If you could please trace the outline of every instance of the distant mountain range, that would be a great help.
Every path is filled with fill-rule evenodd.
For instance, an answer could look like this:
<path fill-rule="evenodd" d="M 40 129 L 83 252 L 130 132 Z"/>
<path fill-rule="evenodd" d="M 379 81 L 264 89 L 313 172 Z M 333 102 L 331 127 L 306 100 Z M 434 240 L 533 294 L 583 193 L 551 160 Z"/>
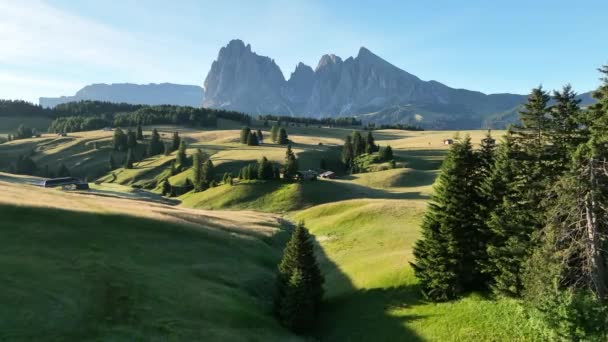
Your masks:
<path fill-rule="evenodd" d="M 203 87 L 191 85 L 182 85 L 167 83 L 142 85 L 126 83 L 118 84 L 94 84 L 86 86 L 77 92 L 74 96 L 50 97 L 40 97 L 39 104 L 44 107 L 53 107 L 62 103 L 85 100 L 92 100 L 134 104 L 159 105 L 165 104 L 176 105 L 201 107 L 204 97 Z"/>
<path fill-rule="evenodd" d="M 251 46 L 234 39 L 225 47 L 221 48 L 204 83 L 206 96 L 203 106 L 228 109 L 257 114 L 266 113 L 318 117 L 356 116 L 366 121 L 380 123 L 403 123 L 418 124 L 428 128 L 443 129 L 458 129 L 503 126 L 506 122 L 516 120 L 517 107 L 527 100 L 527 95 L 509 94 L 486 94 L 475 91 L 451 88 L 437 81 L 425 81 L 389 63 L 362 46 L 357 56 L 344 60 L 334 55 L 323 55 L 314 70 L 309 66 L 299 63 L 289 79 L 285 80 L 280 69 L 272 59 L 252 52 Z M 588 93 L 580 95 L 585 105 L 591 102 L 591 98 Z"/>
<path fill-rule="evenodd" d="M 364 47 L 360 49 L 356 57 L 350 57 L 345 60 L 332 54 L 322 56 L 315 69 L 302 63 L 298 64 L 287 81 L 274 59 L 256 54 L 251 47 L 240 40 L 231 40 L 227 46 L 221 48 L 204 82 L 204 87 L 164 83 L 143 85 L 129 84 L 95 84 L 87 86 L 74 95 L 57 98 L 40 98 L 40 104 L 45 107 L 52 107 L 60 103 L 83 100 L 96 100 L 150 105 L 165 104 L 200 106 L 238 111 L 253 114 L 271 114 L 314 117 L 356 116 L 366 122 L 395 124 L 400 123 L 413 124 L 432 129 L 459 129 L 500 128 L 517 120 L 518 109 L 527 99 L 527 95 L 511 94 L 486 94 L 476 91 L 452 88 L 436 81 L 425 81 L 387 62 Z M 589 92 L 579 95 L 583 105 L 594 103 Z"/>

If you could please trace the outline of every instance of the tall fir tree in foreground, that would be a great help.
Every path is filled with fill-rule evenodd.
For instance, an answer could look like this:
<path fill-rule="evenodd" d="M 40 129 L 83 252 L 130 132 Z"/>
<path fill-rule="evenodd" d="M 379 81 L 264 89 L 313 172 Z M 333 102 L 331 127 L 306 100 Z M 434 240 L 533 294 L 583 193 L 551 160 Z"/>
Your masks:
<path fill-rule="evenodd" d="M 275 298 L 275 312 L 281 324 L 287 328 L 298 334 L 305 334 L 311 331 L 319 314 L 322 305 L 324 279 L 315 258 L 312 238 L 302 222 L 295 229 L 284 251 L 282 259 L 278 266 L 277 287 Z"/>
<path fill-rule="evenodd" d="M 471 204 L 476 200 L 476 188 L 477 182 L 475 178 L 476 158 L 470 142 L 471 138 L 467 137 L 461 141 L 454 143 L 444 161 L 422 224 L 422 237 L 415 243 L 414 250 L 415 261 L 412 266 L 420 282 L 423 293 L 427 298 L 436 301 L 443 301 L 453 299 L 474 288 L 478 281 L 477 277 L 478 269 L 471 246 L 478 243 L 478 234 L 471 218 L 475 213 L 475 209 Z"/>

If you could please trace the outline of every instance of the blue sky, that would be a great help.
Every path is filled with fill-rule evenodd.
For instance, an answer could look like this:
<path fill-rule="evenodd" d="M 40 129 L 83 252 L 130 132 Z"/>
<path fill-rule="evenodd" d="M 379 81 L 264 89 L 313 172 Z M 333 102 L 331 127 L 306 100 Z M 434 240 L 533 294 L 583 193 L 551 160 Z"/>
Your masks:
<path fill-rule="evenodd" d="M 39 96 L 71 95 L 86 84 L 128 82 L 138 83 L 165 82 L 201 85 L 219 49 L 232 39 L 239 38 L 250 44 L 256 53 L 273 57 L 287 78 L 300 60 L 314 67 L 323 53 L 334 53 L 344 58 L 357 54 L 359 47 L 364 46 L 393 64 L 425 80 L 437 80 L 450 86 L 492 93 L 501 92 L 525 93 L 541 83 L 550 90 L 569 82 L 580 92 L 594 89 L 598 84 L 597 66 L 608 63 L 608 27 L 605 23 L 608 0 L 561 1 L 531 0 L 526 1 L 380 0 L 345 1 L 327 0 L 192 1 L 82 0 L 0 0 L 0 98 L 20 98 L 36 102 Z"/>

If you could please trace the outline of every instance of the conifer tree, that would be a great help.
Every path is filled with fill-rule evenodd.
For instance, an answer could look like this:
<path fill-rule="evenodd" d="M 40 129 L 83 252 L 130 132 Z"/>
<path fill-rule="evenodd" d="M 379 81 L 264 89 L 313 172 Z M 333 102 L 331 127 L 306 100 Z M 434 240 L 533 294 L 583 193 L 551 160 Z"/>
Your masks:
<path fill-rule="evenodd" d="M 142 124 L 138 124 L 136 130 L 136 138 L 138 141 L 142 141 L 144 140 L 143 131 L 141 125 Z"/>
<path fill-rule="evenodd" d="M 128 169 L 132 169 L 134 160 L 133 150 L 129 148 L 127 151 L 126 157 L 125 160 L 124 168 Z"/>
<path fill-rule="evenodd" d="M 459 141 L 453 144 L 441 167 L 441 171 L 434 187 L 434 193 L 427 208 L 422 227 L 422 238 L 416 242 L 414 249 L 415 263 L 412 263 L 415 273 L 420 281 L 423 293 L 427 298 L 437 301 L 442 301 L 455 298 L 476 286 L 477 274 L 477 266 L 473 255 L 470 251 L 470 246 L 477 242 L 478 237 L 470 220 L 474 213 L 474 209 L 469 205 L 474 201 L 476 181 L 472 178 L 476 164 L 475 158 L 470 142 L 470 138 L 466 137 L 463 141 Z"/>
<path fill-rule="evenodd" d="M 186 142 L 182 140 L 180 143 L 176 157 L 176 162 L 179 166 L 182 169 L 187 166 L 187 157 L 186 153 L 187 147 Z"/>
<path fill-rule="evenodd" d="M 154 156 L 163 153 L 164 149 L 164 145 L 157 130 L 153 129 L 150 141 L 148 147 L 148 156 Z"/>
<path fill-rule="evenodd" d="M 281 324 L 300 335 L 311 330 L 320 311 L 323 294 L 323 285 L 324 279 L 315 258 L 313 241 L 304 224 L 300 223 L 295 229 L 284 251 L 282 259 L 278 266 L 277 285 L 275 300 L 275 311 Z"/>
<path fill-rule="evenodd" d="M 352 135 L 353 155 L 356 157 L 364 153 L 366 149 L 365 148 L 366 144 L 359 131 L 354 131 Z"/>
<path fill-rule="evenodd" d="M 268 180 L 273 179 L 274 174 L 273 173 L 273 166 L 271 162 L 265 157 L 262 157 L 258 163 L 258 167 L 257 172 L 258 176 L 256 177 L 261 180 Z"/>
<path fill-rule="evenodd" d="M 380 161 L 388 162 L 394 159 L 392 148 L 390 145 L 385 146 L 387 147 L 381 147 L 379 150 L 378 157 Z"/>
<path fill-rule="evenodd" d="M 177 174 L 178 173 L 176 165 L 176 161 L 174 159 L 171 163 L 170 168 L 170 175 L 173 176 Z"/>
<path fill-rule="evenodd" d="M 259 146 L 261 142 L 262 143 L 264 139 L 262 131 L 259 129 L 258 129 L 256 134 L 258 139 L 258 144 Z"/>
<path fill-rule="evenodd" d="M 353 163 L 354 155 L 352 140 L 351 136 L 347 136 L 345 140 L 345 142 L 342 149 L 341 160 L 347 170 L 351 168 Z"/>
<path fill-rule="evenodd" d="M 551 125 L 552 131 L 549 138 L 551 142 L 551 154 L 552 167 L 559 169 L 562 173 L 566 171 L 571 156 L 579 145 L 584 142 L 588 134 L 588 127 L 582 124 L 584 120 L 582 116 L 582 112 L 579 105 L 581 101 L 577 96 L 570 85 L 566 85 L 559 91 L 553 91 L 553 99 L 555 103 L 550 109 L 551 115 Z"/>
<path fill-rule="evenodd" d="M 366 145 L 365 149 L 365 153 L 371 154 L 374 152 L 378 151 L 378 149 L 376 145 L 375 146 L 375 141 L 371 130 L 369 131 L 368 132 L 365 141 L 365 145 Z"/>
<path fill-rule="evenodd" d="M 282 126 L 279 130 L 277 143 L 283 145 L 288 144 L 289 142 L 287 132 L 284 127 L 283 129 Z"/>
<path fill-rule="evenodd" d="M 250 132 L 247 142 L 247 145 L 250 146 L 258 146 L 258 141 L 257 134 L 254 132 Z"/>
<path fill-rule="evenodd" d="M 197 149 L 193 156 L 193 181 L 194 191 L 197 192 L 204 190 L 203 181 L 204 181 L 203 176 L 203 157 L 201 149 Z"/>
<path fill-rule="evenodd" d="M 169 197 L 172 193 L 172 186 L 170 183 L 169 179 L 165 179 L 162 186 L 162 195 L 165 196 L 169 195 Z"/>
<path fill-rule="evenodd" d="M 249 127 L 244 127 L 241 129 L 240 138 L 240 143 L 243 144 L 248 144 L 248 140 L 250 139 L 251 131 Z"/>
<path fill-rule="evenodd" d="M 173 135 L 172 140 L 171 151 L 175 151 L 178 150 L 181 144 L 181 139 L 178 132 L 176 130 Z"/>
<path fill-rule="evenodd" d="M 135 149 L 137 145 L 136 133 L 132 131 L 129 129 L 127 132 L 127 148 Z"/>
<path fill-rule="evenodd" d="M 113 142 L 114 150 L 119 151 L 126 151 L 127 147 L 127 137 L 121 128 L 116 128 L 114 132 L 113 138 Z"/>
<path fill-rule="evenodd" d="M 284 178 L 287 179 L 293 179 L 296 175 L 298 171 L 298 162 L 294 152 L 292 151 L 291 144 L 287 146 L 285 161 L 284 166 Z"/>
<path fill-rule="evenodd" d="M 214 166 L 211 160 L 207 158 L 207 161 L 203 163 L 202 170 L 202 182 L 204 187 L 206 188 L 210 186 L 214 181 L 215 177 L 215 171 Z"/>

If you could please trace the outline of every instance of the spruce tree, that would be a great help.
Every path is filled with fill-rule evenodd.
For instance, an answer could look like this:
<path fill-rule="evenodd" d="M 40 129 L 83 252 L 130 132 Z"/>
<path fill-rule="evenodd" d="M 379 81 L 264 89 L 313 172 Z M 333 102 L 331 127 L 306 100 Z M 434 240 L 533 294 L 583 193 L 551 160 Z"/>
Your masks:
<path fill-rule="evenodd" d="M 389 144 L 388 146 L 384 147 L 380 147 L 378 155 L 378 159 L 381 161 L 386 162 L 390 161 L 394 159 L 392 148 Z"/>
<path fill-rule="evenodd" d="M 352 135 L 352 139 L 353 151 L 354 157 L 356 157 L 364 153 L 365 153 L 366 148 L 366 144 L 359 131 L 354 131 Z"/>
<path fill-rule="evenodd" d="M 203 163 L 202 170 L 202 182 L 204 187 L 206 188 L 210 186 L 214 181 L 215 177 L 215 169 L 213 164 L 211 160 L 207 158 L 207 161 Z"/>
<path fill-rule="evenodd" d="M 197 149 L 193 156 L 193 181 L 194 191 L 197 192 L 204 190 L 203 180 L 203 157 L 201 149 Z"/>
<path fill-rule="evenodd" d="M 172 186 L 170 183 L 169 179 L 165 179 L 162 186 L 162 195 L 165 196 L 169 195 L 170 196 L 172 192 Z"/>
<path fill-rule="evenodd" d="M 142 124 L 138 124 L 136 130 L 136 138 L 138 141 L 142 141 L 144 140 L 143 131 L 141 125 Z"/>
<path fill-rule="evenodd" d="M 374 152 L 378 151 L 378 149 L 376 145 L 375 146 L 375 141 L 371 130 L 369 131 L 368 132 L 365 141 L 365 145 L 366 145 L 365 149 L 365 153 L 371 154 Z"/>
<path fill-rule="evenodd" d="M 258 139 L 258 145 L 262 142 L 263 142 L 264 139 L 262 131 L 259 129 L 258 129 L 256 134 Z"/>
<path fill-rule="evenodd" d="M 285 247 L 282 259 L 278 266 L 277 287 L 275 298 L 275 311 L 281 324 L 298 334 L 310 332 L 320 311 L 323 295 L 323 285 L 324 279 L 315 258 L 313 241 L 304 224 L 300 222 L 293 232 L 290 240 Z"/>
<path fill-rule="evenodd" d="M 181 144 L 181 139 L 178 132 L 176 130 L 173 135 L 172 140 L 171 151 L 175 151 L 178 150 Z"/>
<path fill-rule="evenodd" d="M 271 162 L 265 157 L 262 157 L 258 163 L 258 168 L 257 170 L 258 176 L 257 178 L 261 180 L 268 180 L 273 179 L 274 174 L 273 173 L 273 166 Z"/>
<path fill-rule="evenodd" d="M 284 178 L 287 179 L 293 179 L 296 175 L 298 171 L 298 162 L 294 152 L 292 150 L 291 145 L 288 145 L 287 147 L 284 166 Z"/>
<path fill-rule="evenodd" d="M 353 163 L 354 158 L 354 154 L 352 140 L 351 136 L 347 136 L 345 140 L 345 142 L 342 148 L 341 160 L 347 170 L 351 168 Z"/>
<path fill-rule="evenodd" d="M 134 149 L 138 146 L 137 145 L 136 133 L 132 131 L 129 129 L 127 132 L 127 148 Z"/>
<path fill-rule="evenodd" d="M 550 109 L 551 115 L 551 125 L 552 131 L 549 138 L 551 142 L 551 159 L 553 168 L 559 169 L 562 173 L 566 171 L 571 156 L 579 145 L 584 142 L 588 134 L 588 127 L 584 123 L 583 113 L 579 105 L 581 101 L 577 96 L 570 85 L 566 85 L 559 91 L 553 91 L 553 99 L 555 103 Z"/>
<path fill-rule="evenodd" d="M 257 136 L 255 132 L 250 132 L 249 136 L 247 140 L 247 145 L 250 146 L 258 146 L 258 140 Z"/>
<path fill-rule="evenodd" d="M 121 128 L 116 128 L 114 132 L 113 138 L 113 142 L 114 150 L 119 151 L 126 151 L 127 147 L 127 137 Z"/>
<path fill-rule="evenodd" d="M 240 138 L 240 143 L 243 144 L 248 144 L 248 140 L 250 139 L 251 131 L 249 127 L 244 127 L 241 129 Z"/>
<path fill-rule="evenodd" d="M 287 132 L 284 127 L 283 129 L 282 126 L 279 130 L 277 143 L 283 145 L 288 144 L 289 142 Z"/>
<path fill-rule="evenodd" d="M 150 141 L 148 147 L 148 156 L 154 156 L 163 153 L 164 149 L 164 145 L 157 130 L 153 129 Z"/>
<path fill-rule="evenodd" d="M 180 166 L 178 167 L 183 169 L 183 168 L 187 166 L 187 157 L 186 153 L 187 147 L 186 142 L 182 140 L 180 143 L 176 157 L 176 163 Z"/>
<path fill-rule="evenodd" d="M 476 162 L 469 138 L 467 136 L 463 141 L 459 141 L 452 145 L 441 167 L 440 173 L 434 186 L 433 193 L 422 224 L 422 237 L 415 243 L 414 250 L 415 261 L 412 265 L 416 275 L 420 281 L 423 294 L 428 298 L 435 301 L 443 301 L 455 298 L 467 291 L 474 289 L 476 285 L 478 268 L 473 254 L 470 250 L 471 245 L 477 243 L 478 236 L 470 219 L 474 214 L 475 209 L 470 206 L 475 198 L 475 191 L 476 181 L 473 175 L 476 167 Z"/>

